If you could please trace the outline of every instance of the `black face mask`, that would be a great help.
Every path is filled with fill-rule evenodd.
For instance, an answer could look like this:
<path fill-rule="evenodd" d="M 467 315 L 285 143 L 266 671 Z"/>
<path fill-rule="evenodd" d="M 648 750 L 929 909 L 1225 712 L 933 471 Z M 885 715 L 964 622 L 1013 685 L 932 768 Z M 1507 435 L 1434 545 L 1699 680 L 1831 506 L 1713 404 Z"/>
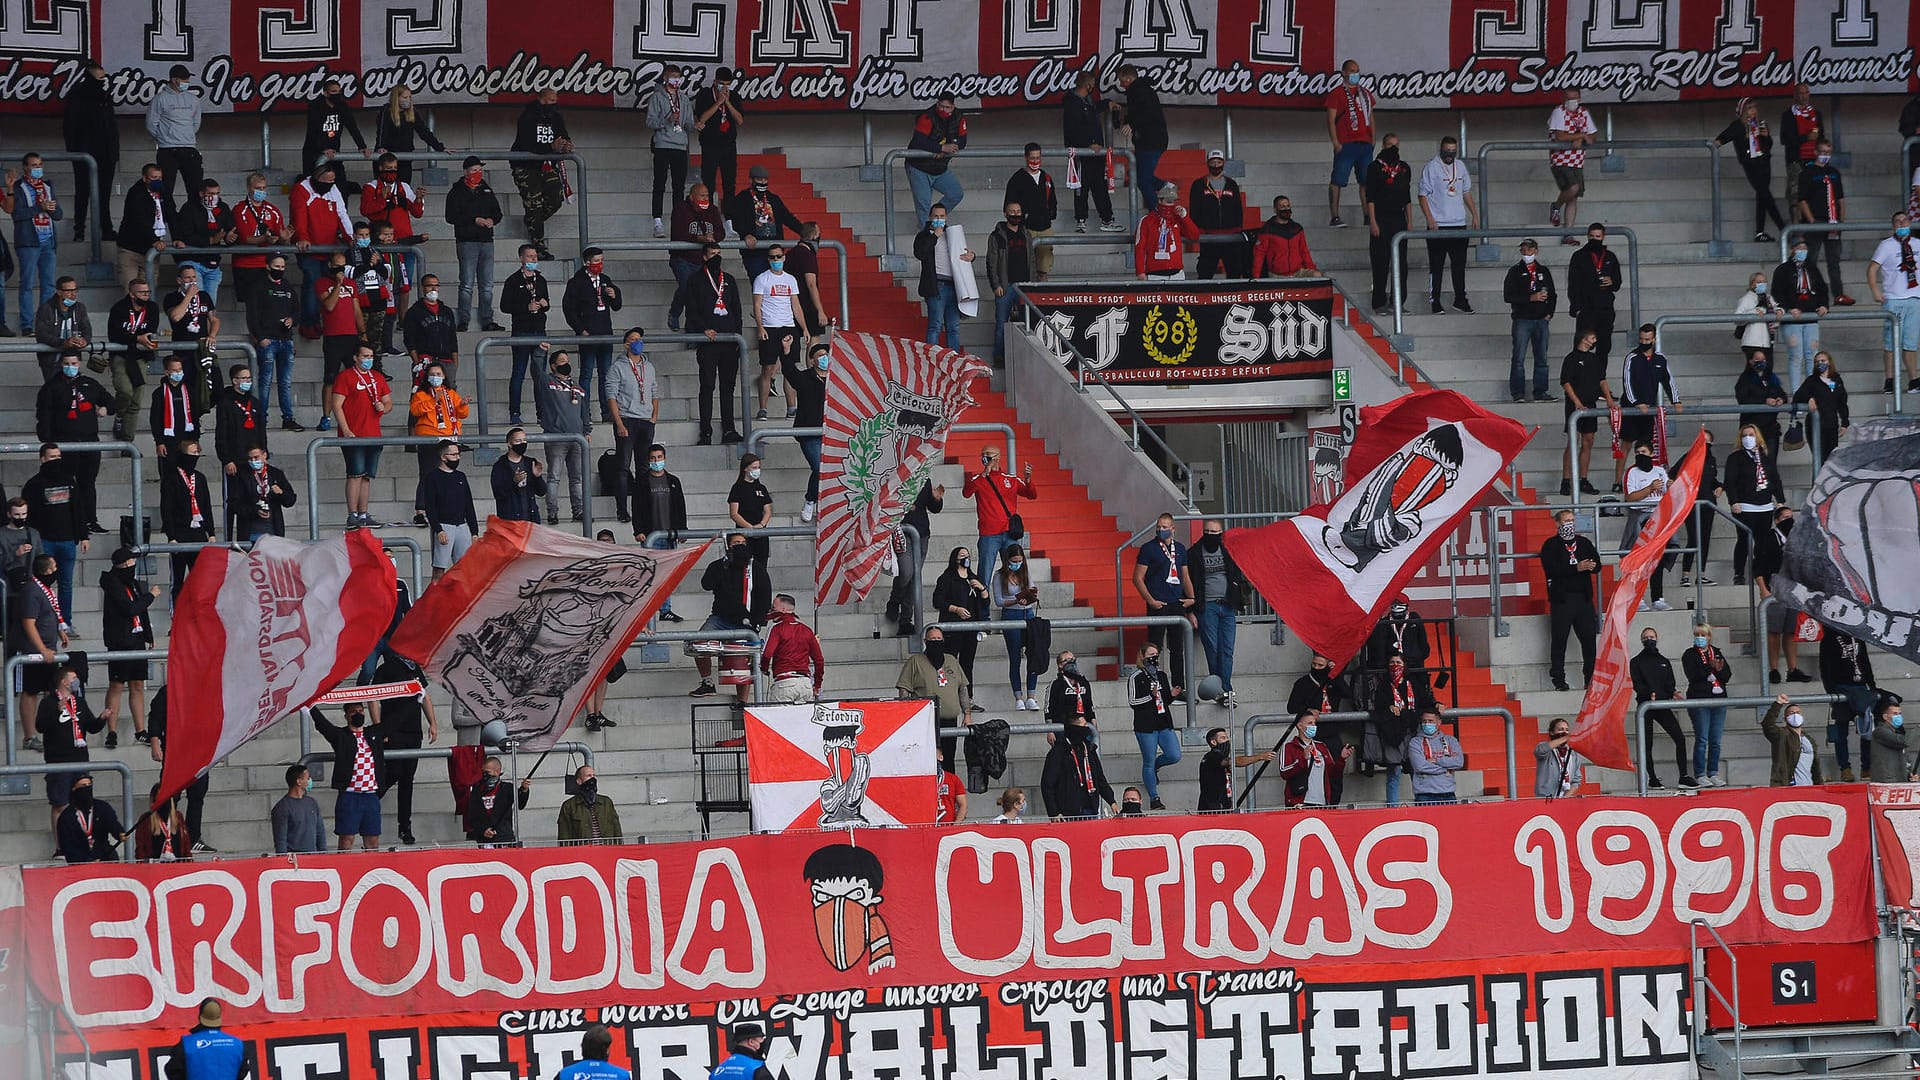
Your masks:
<path fill-rule="evenodd" d="M 483 781 L 485 787 L 490 790 L 498 786 L 500 782 L 500 777 L 495 774 L 484 774 Z"/>
<path fill-rule="evenodd" d="M 1637 454 L 1635 458 L 1636 465 L 1641 469 L 1646 470 L 1651 468 L 1653 464 L 1653 457 L 1649 454 Z"/>
<path fill-rule="evenodd" d="M 706 266 L 717 273 L 721 268 L 721 257 L 716 255 L 706 260 Z"/>
<path fill-rule="evenodd" d="M 578 790 L 581 795 L 585 796 L 588 800 L 592 800 L 597 793 L 597 778 L 591 778 L 578 784 Z"/>
<path fill-rule="evenodd" d="M 70 789 L 69 802 L 74 808 L 81 811 L 86 811 L 92 806 L 94 797 L 91 786 L 77 786 Z"/>
<path fill-rule="evenodd" d="M 1647 639 L 1642 642 L 1644 650 L 1648 652 L 1657 652 L 1657 639 Z"/>
<path fill-rule="evenodd" d="M 924 644 L 925 654 L 929 661 L 937 668 L 944 662 L 945 654 L 944 641 L 929 641 Z"/>
<path fill-rule="evenodd" d="M 323 181 L 316 178 L 310 180 L 313 188 L 316 193 L 324 196 L 330 192 L 333 186 L 332 181 Z"/>
<path fill-rule="evenodd" d="M 523 455 L 527 448 L 528 444 L 523 442 L 508 443 L 508 448 L 511 453 L 516 456 Z"/>
<path fill-rule="evenodd" d="M 176 454 L 176 460 L 179 467 L 184 470 L 191 471 L 196 467 L 200 455 L 185 453 Z"/>
<path fill-rule="evenodd" d="M 1276 218 L 1282 221 L 1291 221 L 1294 213 L 1289 209 L 1276 211 Z"/>
<path fill-rule="evenodd" d="M 268 275 L 271 282 L 279 283 L 284 280 L 284 269 L 275 269 L 269 268 Z"/>
<path fill-rule="evenodd" d="M 58 569 L 41 573 L 36 575 L 37 579 L 41 582 L 49 585 L 58 579 Z"/>
<path fill-rule="evenodd" d="M 1587 245 L 1595 249 L 1600 249 L 1604 248 L 1605 244 L 1604 238 L 1589 238 Z"/>
<path fill-rule="evenodd" d="M 131 581 L 135 578 L 136 566 L 125 566 L 123 567 L 116 567 L 112 570 L 115 577 L 124 581 Z"/>
<path fill-rule="evenodd" d="M 1398 145 L 1384 147 L 1380 152 L 1379 158 L 1391 164 L 1397 164 L 1400 159 L 1400 153 Z"/>
<path fill-rule="evenodd" d="M 1142 815 L 1144 813 L 1142 804 L 1136 801 L 1127 801 L 1122 803 L 1121 808 L 1121 814 L 1124 816 Z"/>
<path fill-rule="evenodd" d="M 1063 733 L 1068 742 L 1078 744 L 1087 741 L 1090 729 L 1084 725 L 1070 725 L 1065 726 Z"/>
<path fill-rule="evenodd" d="M 566 376 L 570 374 L 572 370 L 571 365 L 567 364 L 558 364 L 554 366 L 554 371 L 561 376 Z"/>
<path fill-rule="evenodd" d="M 9 517 L 10 524 L 16 528 L 23 528 L 27 526 L 28 518 L 26 515 L 18 515 Z"/>
<path fill-rule="evenodd" d="M 1203 534 L 1201 541 L 1201 545 L 1205 550 L 1210 552 L 1217 551 L 1223 542 L 1220 534 Z"/>
<path fill-rule="evenodd" d="M 747 549 L 746 545 L 735 545 L 729 548 L 728 554 L 730 559 L 735 562 L 742 562 L 746 560 L 747 556 Z"/>

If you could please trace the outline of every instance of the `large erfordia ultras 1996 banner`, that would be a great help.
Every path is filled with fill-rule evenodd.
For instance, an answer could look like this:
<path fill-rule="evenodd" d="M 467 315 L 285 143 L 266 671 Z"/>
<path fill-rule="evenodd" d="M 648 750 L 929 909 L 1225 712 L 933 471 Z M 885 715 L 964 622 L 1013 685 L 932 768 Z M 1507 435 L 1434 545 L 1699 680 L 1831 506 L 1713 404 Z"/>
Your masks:
<path fill-rule="evenodd" d="M 1881 0 L 1469 0 L 1424 3 L 1390 0 L 622 0 L 570 4 L 564 20 L 520 0 L 0 0 L 0 59 L 0 109 L 52 109 L 80 59 L 98 55 L 112 74 L 116 101 L 137 112 L 174 63 L 186 63 L 215 111 L 292 107 L 318 94 L 322 71 L 349 75 L 349 93 L 382 100 L 396 85 L 410 86 L 421 103 L 511 101 L 552 84 L 567 104 L 631 108 L 670 61 L 692 69 L 694 85 L 722 64 L 745 72 L 737 90 L 751 108 L 915 109 L 945 88 L 988 108 L 1058 101 L 1081 69 L 1098 70 L 1106 86 L 1123 58 L 1150 70 L 1171 103 L 1297 108 L 1321 103 L 1347 56 L 1361 61 L 1367 85 L 1390 107 L 1496 107 L 1542 102 L 1575 85 L 1597 102 L 1780 96 L 1799 78 L 1827 93 L 1902 92 L 1914 86 L 1915 7 Z"/>
<path fill-rule="evenodd" d="M 287 1057 L 279 1076 L 404 1080 L 430 1059 L 438 1077 L 490 1072 L 468 1062 L 550 1062 L 591 1018 L 615 1024 L 659 1076 L 697 1077 L 715 1050 L 714 1025 L 754 1013 L 771 1016 L 797 1062 L 786 1075 L 1075 1077 L 1227 1075 L 1195 1064 L 1235 1058 L 1243 1075 L 1340 1076 L 1390 1057 L 1396 1074 L 1467 1075 L 1625 1069 L 1628 1076 L 1670 1076 L 1683 1067 L 1688 921 L 1705 920 L 1730 942 L 1857 943 L 1875 936 L 1866 788 L 1832 787 L 1789 798 L 1758 790 L 1665 801 L 1605 799 L 1348 812 L 763 836 L 685 845 L 411 853 L 26 871 L 26 954 L 38 992 L 69 1007 L 96 1049 L 124 1051 L 126 1080 L 153 1080 L 153 1057 L 205 996 L 228 1001 L 228 1024 Z"/>

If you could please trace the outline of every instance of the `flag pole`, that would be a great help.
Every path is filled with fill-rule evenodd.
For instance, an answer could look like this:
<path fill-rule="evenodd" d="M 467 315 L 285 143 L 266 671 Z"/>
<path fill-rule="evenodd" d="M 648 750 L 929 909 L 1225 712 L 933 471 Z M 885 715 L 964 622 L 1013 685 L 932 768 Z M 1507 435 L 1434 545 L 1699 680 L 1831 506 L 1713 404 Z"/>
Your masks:
<path fill-rule="evenodd" d="M 1235 803 L 1235 810 L 1240 809 L 1251 795 L 1257 784 L 1274 760 L 1278 760 L 1279 754 L 1285 743 L 1292 736 L 1300 721 L 1296 716 L 1272 747 L 1273 758 L 1262 762 L 1256 772 L 1248 781 Z"/>

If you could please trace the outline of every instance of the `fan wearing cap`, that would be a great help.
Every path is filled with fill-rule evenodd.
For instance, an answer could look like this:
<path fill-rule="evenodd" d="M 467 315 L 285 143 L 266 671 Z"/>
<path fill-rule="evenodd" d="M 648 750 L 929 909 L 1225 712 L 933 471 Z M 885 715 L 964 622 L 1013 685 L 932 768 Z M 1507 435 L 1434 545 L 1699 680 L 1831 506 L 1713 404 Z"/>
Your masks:
<path fill-rule="evenodd" d="M 700 142 L 701 180 L 716 202 L 723 204 L 731 197 L 737 186 L 737 138 L 744 119 L 738 99 L 732 90 L 736 72 L 721 66 L 714 73 L 712 85 L 701 89 L 694 99 L 694 127 Z"/>
<path fill-rule="evenodd" d="M 1022 168 L 1011 175 L 1006 185 L 1004 203 L 1020 205 L 1025 233 L 1034 238 L 1048 237 L 1058 213 L 1058 200 L 1053 179 L 1043 166 L 1043 149 L 1038 142 L 1029 142 L 1024 147 Z M 1053 263 L 1052 244 L 1040 244 L 1033 249 L 1032 268 L 1037 280 L 1045 281 L 1050 275 Z"/>
<path fill-rule="evenodd" d="M 503 215 L 499 200 L 485 177 L 486 164 L 479 156 L 469 155 L 463 161 L 463 176 L 451 189 L 445 199 L 445 219 L 453 225 L 460 277 L 456 315 L 457 330 L 466 332 L 476 298 L 483 330 L 494 331 L 502 329 L 493 320 L 492 312 L 494 231 Z"/>
<path fill-rule="evenodd" d="M 1142 217 L 1137 229 L 1134 250 L 1136 275 L 1141 279 L 1184 280 L 1184 241 L 1198 241 L 1201 232 L 1184 207 L 1179 206 L 1177 189 L 1169 182 L 1159 187 L 1154 208 Z"/>
<path fill-rule="evenodd" d="M 1225 175 L 1226 155 L 1221 149 L 1212 149 L 1207 154 L 1205 175 L 1195 179 L 1190 186 L 1188 204 L 1192 220 L 1205 236 L 1222 238 L 1201 245 L 1196 266 L 1197 277 L 1204 280 L 1213 278 L 1217 270 L 1230 278 L 1249 277 L 1253 249 L 1244 229 L 1246 209 L 1245 198 L 1235 180 Z"/>
<path fill-rule="evenodd" d="M 735 1024 L 729 1034 L 730 1055 L 710 1072 L 710 1080 L 772 1080 L 773 1075 L 767 1066 L 764 1047 L 767 1039 L 767 1029 L 763 1021 L 751 1020 Z"/>
<path fill-rule="evenodd" d="M 196 146 L 197 134 L 202 122 L 203 102 L 198 92 L 191 87 L 191 72 L 185 65 L 176 63 L 171 67 L 167 81 L 157 89 L 147 111 L 145 123 L 147 132 L 156 142 L 155 162 L 162 171 L 162 195 L 171 203 L 176 177 L 183 181 L 187 191 L 197 192 L 204 177 L 201 155 Z"/>
<path fill-rule="evenodd" d="M 1825 782 L 1817 749 L 1806 729 L 1802 708 L 1783 693 L 1777 696 L 1761 722 L 1761 730 L 1771 744 L 1770 786 L 1790 786 L 1799 787 L 1819 785 Z"/>
<path fill-rule="evenodd" d="M 747 280 L 753 281 L 769 269 L 770 256 L 765 244 L 784 239 L 789 229 L 797 237 L 802 229 L 802 223 L 788 208 L 779 195 L 771 190 L 769 171 L 763 165 L 754 165 L 749 171 L 750 185 L 725 201 L 726 217 L 734 234 L 746 244 L 741 256 Z"/>

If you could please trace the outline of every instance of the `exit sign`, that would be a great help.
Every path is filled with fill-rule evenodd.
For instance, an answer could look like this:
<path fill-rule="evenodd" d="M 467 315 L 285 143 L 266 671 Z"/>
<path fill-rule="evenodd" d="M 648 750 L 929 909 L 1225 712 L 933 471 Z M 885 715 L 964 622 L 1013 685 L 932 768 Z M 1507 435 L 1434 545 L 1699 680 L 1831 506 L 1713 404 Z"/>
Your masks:
<path fill-rule="evenodd" d="M 1332 372 L 1333 402 L 1348 402 L 1352 400 L 1351 368 L 1333 368 Z"/>

